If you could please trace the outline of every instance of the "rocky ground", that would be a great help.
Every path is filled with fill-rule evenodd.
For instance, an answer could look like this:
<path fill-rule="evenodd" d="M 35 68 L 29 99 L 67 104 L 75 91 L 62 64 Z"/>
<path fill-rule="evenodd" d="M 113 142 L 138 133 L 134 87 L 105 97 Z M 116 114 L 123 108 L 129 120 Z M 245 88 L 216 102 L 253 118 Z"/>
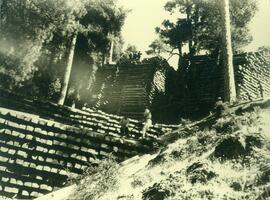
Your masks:
<path fill-rule="evenodd" d="M 150 200 L 159 200 L 168 199 L 172 200 L 187 199 L 248 199 L 252 200 L 256 199 L 260 200 L 270 198 L 270 100 L 264 100 L 235 106 L 223 112 L 221 116 L 212 115 L 198 122 L 187 122 L 180 126 L 178 130 L 168 134 L 160 139 L 160 147 L 154 153 L 132 158 L 120 164 L 116 164 L 111 160 L 101 161 L 99 168 L 93 168 L 88 170 L 85 175 L 75 181 L 77 185 L 73 185 L 57 192 L 38 199 L 55 199 L 76 200 L 80 199 L 125 200 L 137 199 Z"/>

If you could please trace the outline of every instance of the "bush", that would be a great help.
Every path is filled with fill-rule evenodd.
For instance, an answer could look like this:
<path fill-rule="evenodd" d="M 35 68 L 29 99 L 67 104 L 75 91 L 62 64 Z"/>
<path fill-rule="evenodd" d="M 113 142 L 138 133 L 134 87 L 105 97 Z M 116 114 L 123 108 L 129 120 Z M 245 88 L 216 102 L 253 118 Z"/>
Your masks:
<path fill-rule="evenodd" d="M 91 166 L 86 169 L 83 174 L 79 176 L 80 181 L 78 181 L 78 176 L 75 180 L 75 182 L 79 182 L 76 191 L 67 199 L 70 200 L 93 199 L 97 199 L 103 195 L 104 193 L 114 189 L 118 187 L 118 182 L 117 178 L 118 172 L 118 165 L 115 160 L 110 157 L 106 159 L 99 161 L 98 165 L 94 167 L 95 166 Z"/>

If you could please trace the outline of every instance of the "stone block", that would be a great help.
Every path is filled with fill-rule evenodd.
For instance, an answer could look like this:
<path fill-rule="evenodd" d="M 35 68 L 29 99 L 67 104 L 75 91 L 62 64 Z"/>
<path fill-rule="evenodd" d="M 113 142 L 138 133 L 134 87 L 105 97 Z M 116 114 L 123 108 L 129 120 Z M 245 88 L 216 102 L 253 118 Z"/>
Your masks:
<path fill-rule="evenodd" d="M 5 134 L 12 135 L 12 131 L 8 129 L 5 129 L 4 132 Z"/>
<path fill-rule="evenodd" d="M 9 158 L 8 163 L 10 164 L 14 164 L 15 162 L 14 158 Z"/>
<path fill-rule="evenodd" d="M 53 173 L 57 173 L 58 171 L 59 170 L 55 168 L 51 168 L 51 172 Z"/>
<path fill-rule="evenodd" d="M 38 180 L 43 180 L 43 178 L 42 177 L 37 175 L 36 178 Z"/>
<path fill-rule="evenodd" d="M 116 146 L 114 146 L 113 149 L 114 152 L 118 152 L 118 147 Z"/>
<path fill-rule="evenodd" d="M 15 163 L 16 161 L 16 164 L 21 165 L 23 165 L 24 161 L 20 159 L 16 159 Z"/>
<path fill-rule="evenodd" d="M 17 137 L 21 134 L 20 133 L 16 131 L 12 131 L 12 135 L 16 137 Z"/>
<path fill-rule="evenodd" d="M 76 167 L 74 168 L 81 169 L 82 166 L 81 165 L 76 163 L 75 166 Z"/>
<path fill-rule="evenodd" d="M 86 152 L 88 152 L 88 149 L 85 147 L 81 147 L 81 151 Z"/>
<path fill-rule="evenodd" d="M 21 133 L 18 134 L 20 135 L 16 136 L 20 138 L 23 139 L 25 138 L 25 134 Z M 13 130 L 13 132 L 14 132 L 14 131 Z"/>
<path fill-rule="evenodd" d="M 76 150 L 79 150 L 81 148 L 79 146 L 73 145 L 72 144 L 72 148 Z"/>
<path fill-rule="evenodd" d="M 12 178 L 11 178 L 9 182 L 12 184 L 16 185 L 17 183 L 16 179 Z"/>
<path fill-rule="evenodd" d="M 50 186 L 48 186 L 47 189 L 48 191 L 52 191 L 54 189 Z"/>
<path fill-rule="evenodd" d="M 26 130 L 30 131 L 31 132 L 35 131 L 34 130 L 34 127 L 27 125 Z"/>
<path fill-rule="evenodd" d="M 16 150 L 12 149 L 9 149 L 8 152 L 11 156 L 12 155 L 16 154 Z"/>
<path fill-rule="evenodd" d="M 57 123 L 55 123 L 54 122 L 53 127 L 60 129 L 61 129 L 61 124 Z"/>
<path fill-rule="evenodd" d="M 55 161 L 51 158 L 46 158 L 46 162 L 49 163 L 53 163 Z"/>
<path fill-rule="evenodd" d="M 22 148 L 27 149 L 28 149 L 28 144 L 27 143 L 23 143 L 22 146 Z"/>
<path fill-rule="evenodd" d="M 67 143 L 65 142 L 60 142 L 59 145 L 65 147 L 67 147 Z"/>
<path fill-rule="evenodd" d="M 36 152 L 37 151 L 43 152 L 44 148 L 40 146 L 37 146 L 36 148 Z"/>
<path fill-rule="evenodd" d="M 74 153 L 69 156 L 72 158 L 76 158 L 77 154 Z"/>
<path fill-rule="evenodd" d="M 16 147 L 20 147 L 21 146 L 19 142 L 14 141 L 13 145 Z"/>
<path fill-rule="evenodd" d="M 25 190 L 23 190 L 22 193 L 23 196 L 29 196 L 29 192 Z"/>
<path fill-rule="evenodd" d="M 67 172 L 64 170 L 60 170 L 59 173 L 61 175 L 67 176 Z M 76 167 L 76 166 L 75 165 L 75 167 Z"/>
<path fill-rule="evenodd" d="M 88 149 L 88 153 L 90 153 L 94 155 L 98 155 L 98 152 L 96 150 L 92 149 Z"/>
<path fill-rule="evenodd" d="M 43 170 L 49 172 L 51 171 L 51 168 L 47 166 L 44 166 Z"/>
<path fill-rule="evenodd" d="M 48 190 L 48 186 L 44 184 L 41 184 L 40 187 L 40 189 L 44 190 Z"/>
<path fill-rule="evenodd" d="M 81 155 L 77 155 L 76 158 L 77 160 L 81 160 Z"/>
<path fill-rule="evenodd" d="M 42 138 L 38 141 L 41 142 L 39 143 L 46 144 L 47 140 Z"/>
<path fill-rule="evenodd" d="M 85 162 L 87 162 L 87 158 L 84 156 L 82 156 L 81 160 Z"/>
<path fill-rule="evenodd" d="M 111 137 L 107 136 L 105 136 L 104 140 L 107 141 L 111 141 Z"/>
<path fill-rule="evenodd" d="M 12 146 L 14 145 L 14 142 L 13 141 L 9 141 L 5 143 Z"/>
<path fill-rule="evenodd" d="M 41 194 L 35 191 L 33 191 L 32 193 L 31 191 L 31 196 L 35 197 L 39 197 L 40 195 Z"/>
<path fill-rule="evenodd" d="M 57 155 L 62 156 L 63 154 L 63 152 L 58 150 L 54 153 Z"/>
<path fill-rule="evenodd" d="M 31 122 L 35 124 L 38 124 L 39 118 L 37 117 L 32 117 Z"/>
<path fill-rule="evenodd" d="M 5 186 L 4 190 L 5 192 L 17 194 L 18 193 L 18 189 L 17 188 L 13 188 L 11 187 Z"/>
<path fill-rule="evenodd" d="M 20 180 L 16 180 L 16 184 L 20 186 L 23 186 L 23 182 Z"/>
<path fill-rule="evenodd" d="M 39 120 L 38 123 L 39 125 L 46 126 L 46 121 L 42 120 Z"/>
<path fill-rule="evenodd" d="M 28 162 L 24 162 L 23 165 L 25 167 L 29 167 L 30 163 Z"/>
<path fill-rule="evenodd" d="M 34 139 L 33 138 L 33 136 L 29 134 L 28 133 L 25 137 L 25 139 L 30 140 Z"/>
<path fill-rule="evenodd" d="M 5 147 L 1 147 L 0 145 L 0 152 L 8 152 L 9 149 Z"/>
<path fill-rule="evenodd" d="M 0 171 L 5 171 L 6 169 L 6 167 L 2 166 L 0 166 Z"/>
<path fill-rule="evenodd" d="M 31 122 L 31 118 L 24 116 L 24 120 L 30 122 Z"/>
<path fill-rule="evenodd" d="M 46 161 L 45 160 L 42 156 L 38 156 L 38 160 L 42 162 Z"/>
<path fill-rule="evenodd" d="M 106 131 L 101 129 L 98 129 L 97 132 L 104 134 L 106 133 Z"/>
<path fill-rule="evenodd" d="M 43 166 L 41 165 L 39 165 L 35 168 L 38 170 L 42 171 L 43 170 Z"/>
<path fill-rule="evenodd" d="M 0 118 L 0 124 L 5 124 L 6 120 L 2 118 Z"/>
<path fill-rule="evenodd" d="M 49 149 L 45 148 L 43 148 L 43 152 L 46 153 L 48 153 Z"/>
<path fill-rule="evenodd" d="M 7 162 L 8 160 L 8 158 L 0 156 L 0 161 L 3 162 Z"/>
<path fill-rule="evenodd" d="M 47 126 L 51 127 L 56 123 L 54 121 L 50 120 L 47 121 Z"/>
<path fill-rule="evenodd" d="M 10 121 L 6 121 L 7 124 L 12 127 L 16 128 L 20 128 L 20 125 L 17 123 Z"/>
<path fill-rule="evenodd" d="M 27 154 L 28 155 L 26 152 L 19 150 L 17 151 L 17 155 L 19 155 L 25 158 L 27 158 Z"/>
<path fill-rule="evenodd" d="M 106 144 L 101 144 L 100 147 L 106 149 L 110 149 L 110 146 Z"/>
<path fill-rule="evenodd" d="M 42 129 L 38 127 L 35 127 L 34 130 L 34 132 L 42 134 Z"/>
<path fill-rule="evenodd" d="M 34 163 L 30 163 L 29 167 L 35 169 L 37 165 Z"/>
<path fill-rule="evenodd" d="M 67 167 L 72 168 L 73 168 L 73 163 L 68 162 L 67 165 Z"/>
<path fill-rule="evenodd" d="M 39 185 L 37 183 L 32 183 L 32 188 L 37 188 L 35 189 L 39 188 Z"/>
<path fill-rule="evenodd" d="M 63 139 L 67 139 L 69 137 L 65 134 L 59 134 L 59 138 Z"/>
<path fill-rule="evenodd" d="M 53 140 L 53 145 L 59 145 L 60 142 L 56 140 Z"/>
<path fill-rule="evenodd" d="M 28 187 L 31 187 L 32 183 L 30 182 L 26 182 L 25 181 L 24 186 Z"/>
<path fill-rule="evenodd" d="M 9 182 L 10 178 L 6 177 L 2 177 L 1 180 L 3 182 Z"/>
<path fill-rule="evenodd" d="M 50 149 L 48 153 L 51 154 L 55 154 L 57 152 L 55 150 L 51 149 L 51 151 Z"/>

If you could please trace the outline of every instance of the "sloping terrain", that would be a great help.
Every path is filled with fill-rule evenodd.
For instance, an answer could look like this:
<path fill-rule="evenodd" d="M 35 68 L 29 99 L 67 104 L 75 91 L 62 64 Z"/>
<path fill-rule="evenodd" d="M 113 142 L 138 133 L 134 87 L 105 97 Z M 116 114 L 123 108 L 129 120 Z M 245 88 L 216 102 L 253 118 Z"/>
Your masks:
<path fill-rule="evenodd" d="M 100 199 L 104 200 L 119 199 L 146 199 L 152 200 L 175 199 L 175 200 L 184 199 L 268 199 L 270 190 L 270 122 L 270 100 L 240 105 L 234 107 L 225 112 L 220 116 L 212 115 L 198 122 L 184 124 L 176 131 L 167 135 L 162 138 L 163 145 L 158 152 L 132 158 L 119 165 L 115 164 L 107 164 L 101 163 L 100 168 L 86 173 L 84 178 L 77 182 L 77 187 L 73 186 L 71 191 L 61 194 L 61 199 Z M 45 200 L 49 196 L 41 198 Z M 99 176 L 104 177 L 99 180 Z M 49 199 L 54 199 L 51 195 Z"/>

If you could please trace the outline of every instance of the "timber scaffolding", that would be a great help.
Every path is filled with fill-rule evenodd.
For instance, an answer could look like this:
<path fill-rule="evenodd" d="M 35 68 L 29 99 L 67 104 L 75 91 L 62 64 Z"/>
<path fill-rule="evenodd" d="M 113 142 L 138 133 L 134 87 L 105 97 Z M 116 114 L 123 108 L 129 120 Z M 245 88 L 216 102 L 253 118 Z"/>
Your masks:
<path fill-rule="evenodd" d="M 96 165 L 100 159 L 106 158 L 112 155 L 119 162 L 136 155 L 151 152 L 156 138 L 168 131 L 178 128 L 177 126 L 157 124 L 150 128 L 148 139 L 138 139 L 141 134 L 139 133 L 138 120 L 131 119 L 131 134 L 125 138 L 121 138 L 119 131 L 120 126 L 119 122 L 122 117 L 105 113 L 99 110 L 88 109 L 80 110 L 47 102 L 36 100 L 30 100 L 3 90 L 1 90 L 0 103 L 0 171 L 1 175 L 0 186 L 0 196 L 13 197 L 15 194 L 17 198 L 28 199 L 34 198 L 50 192 L 56 188 L 61 187 L 67 182 L 67 168 L 70 174 L 81 174 L 86 167 L 90 165 Z"/>

